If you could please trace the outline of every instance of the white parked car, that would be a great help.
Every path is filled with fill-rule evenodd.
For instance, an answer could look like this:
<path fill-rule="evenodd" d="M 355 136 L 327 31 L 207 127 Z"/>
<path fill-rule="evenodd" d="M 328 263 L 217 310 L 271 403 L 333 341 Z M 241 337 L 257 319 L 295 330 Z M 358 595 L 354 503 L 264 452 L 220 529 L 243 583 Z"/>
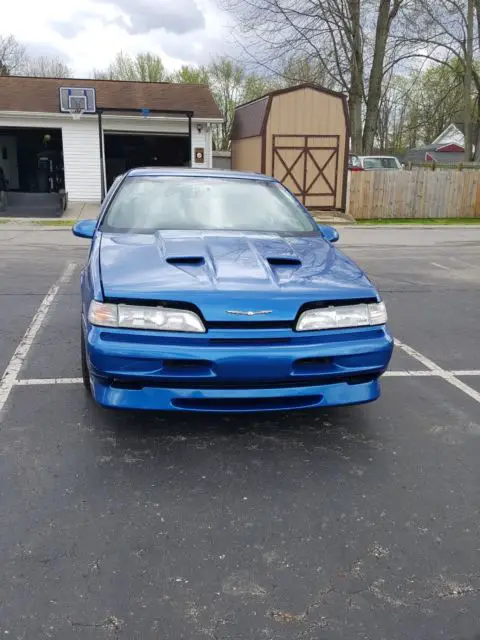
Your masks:
<path fill-rule="evenodd" d="M 402 170 L 403 166 L 397 158 L 393 156 L 367 156 L 349 155 L 349 169 L 353 171 L 360 171 L 364 170 L 368 171 L 375 170 Z"/>

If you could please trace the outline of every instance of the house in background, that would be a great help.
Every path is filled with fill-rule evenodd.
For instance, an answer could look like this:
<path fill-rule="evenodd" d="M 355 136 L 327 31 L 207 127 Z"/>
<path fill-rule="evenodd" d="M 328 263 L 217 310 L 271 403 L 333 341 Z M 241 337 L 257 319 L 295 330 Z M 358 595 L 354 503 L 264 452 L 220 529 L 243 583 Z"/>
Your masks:
<path fill-rule="evenodd" d="M 401 160 L 403 164 L 408 165 L 409 163 L 418 164 L 428 163 L 449 164 L 454 165 L 464 161 L 464 148 L 456 143 L 450 143 L 446 144 L 434 144 L 428 145 L 411 150 L 406 153 Z"/>
<path fill-rule="evenodd" d="M 416 164 L 427 163 L 450 164 L 455 165 L 464 161 L 464 150 L 465 140 L 463 123 L 451 123 L 431 144 L 409 150 L 403 157 L 401 161 L 405 164 L 411 163 Z M 478 126 L 474 126 L 473 131 L 473 140 L 477 140 Z"/>
<path fill-rule="evenodd" d="M 99 204 L 117 176 L 131 168 L 139 166 L 191 166 L 195 168 L 210 168 L 212 164 L 212 128 L 224 121 L 208 86 L 193 84 L 154 83 L 2 76 L 0 80 L 0 164 L 9 183 L 7 215 L 60 215 L 65 202 Z"/>

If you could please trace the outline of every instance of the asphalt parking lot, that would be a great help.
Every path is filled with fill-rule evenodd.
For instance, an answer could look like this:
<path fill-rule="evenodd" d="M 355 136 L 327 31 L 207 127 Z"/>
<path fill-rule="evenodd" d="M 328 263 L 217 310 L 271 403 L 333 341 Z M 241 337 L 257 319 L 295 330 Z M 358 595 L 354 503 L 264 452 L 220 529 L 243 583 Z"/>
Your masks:
<path fill-rule="evenodd" d="M 391 330 L 399 342 L 379 401 L 370 405 L 316 412 L 245 417 L 186 417 L 110 412 L 94 406 L 79 383 L 79 274 L 88 246 L 65 231 L 0 231 L 0 549 L 0 637 L 27 640 L 86 638 L 224 640 L 350 639 L 361 640 L 475 640 L 480 631 L 480 373 L 478 327 L 480 315 L 480 228 L 446 229 L 344 229 L 340 246 L 366 269 L 387 300 Z"/>

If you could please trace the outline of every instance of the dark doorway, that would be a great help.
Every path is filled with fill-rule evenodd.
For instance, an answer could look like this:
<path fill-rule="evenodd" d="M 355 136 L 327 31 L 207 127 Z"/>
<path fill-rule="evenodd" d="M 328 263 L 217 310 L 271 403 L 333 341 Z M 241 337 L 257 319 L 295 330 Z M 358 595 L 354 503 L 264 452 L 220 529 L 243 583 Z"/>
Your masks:
<path fill-rule="evenodd" d="M 172 136 L 168 135 L 147 135 L 116 133 L 104 133 L 105 147 L 105 160 L 107 188 L 109 188 L 118 175 L 132 168 L 150 166 L 165 166 L 172 167 L 189 166 L 189 139 L 187 135 Z"/>
<path fill-rule="evenodd" d="M 65 188 L 64 175 L 62 133 L 60 129 L 28 128 L 0 128 L 0 164 L 8 181 L 9 192 L 36 193 L 57 193 Z"/>

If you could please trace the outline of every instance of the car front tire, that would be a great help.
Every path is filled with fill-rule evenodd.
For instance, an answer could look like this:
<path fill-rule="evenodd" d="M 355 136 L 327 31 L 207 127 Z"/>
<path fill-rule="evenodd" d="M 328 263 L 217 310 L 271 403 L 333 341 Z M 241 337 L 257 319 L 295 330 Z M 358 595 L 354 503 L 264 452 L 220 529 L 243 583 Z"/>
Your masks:
<path fill-rule="evenodd" d="M 81 329 L 81 361 L 82 377 L 83 383 L 87 391 L 91 394 L 91 389 L 90 376 L 87 362 L 85 341 L 83 329 Z"/>

